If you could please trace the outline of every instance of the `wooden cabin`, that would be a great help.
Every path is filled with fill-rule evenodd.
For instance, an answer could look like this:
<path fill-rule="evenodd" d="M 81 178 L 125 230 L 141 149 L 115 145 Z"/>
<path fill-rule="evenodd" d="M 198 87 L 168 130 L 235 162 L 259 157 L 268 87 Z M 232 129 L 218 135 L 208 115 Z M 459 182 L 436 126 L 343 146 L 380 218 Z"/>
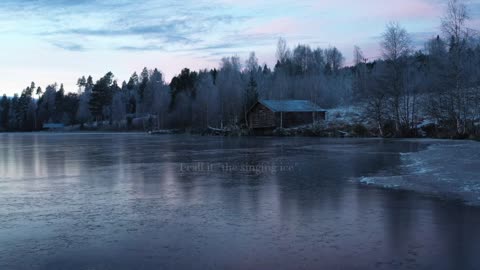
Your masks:
<path fill-rule="evenodd" d="M 310 124 L 320 121 L 326 120 L 326 111 L 315 104 L 307 100 L 259 100 L 249 111 L 247 117 L 249 126 L 251 129 L 264 130 L 272 130 L 276 128 L 288 128 Z"/>

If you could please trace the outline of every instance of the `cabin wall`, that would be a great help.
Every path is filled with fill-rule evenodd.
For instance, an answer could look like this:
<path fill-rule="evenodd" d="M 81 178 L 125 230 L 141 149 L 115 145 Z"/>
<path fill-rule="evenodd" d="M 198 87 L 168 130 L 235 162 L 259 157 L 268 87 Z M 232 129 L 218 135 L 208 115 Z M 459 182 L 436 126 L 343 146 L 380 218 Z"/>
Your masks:
<path fill-rule="evenodd" d="M 313 122 L 313 116 L 314 116 L 312 112 L 289 112 L 285 113 L 276 113 L 276 121 L 277 127 L 289 128 L 292 127 L 310 124 L 314 123 Z"/>
<path fill-rule="evenodd" d="M 260 103 L 257 103 L 251 110 L 249 113 L 248 117 L 249 123 L 250 128 L 256 129 L 265 128 L 276 128 L 275 113 Z"/>
<path fill-rule="evenodd" d="M 288 128 L 293 127 L 312 124 L 315 122 L 322 121 L 326 120 L 326 112 L 282 112 L 284 113 L 276 112 L 276 113 L 272 111 L 261 103 L 257 103 L 248 113 L 248 124 L 251 129 L 262 130 L 272 130 L 278 127 Z"/>

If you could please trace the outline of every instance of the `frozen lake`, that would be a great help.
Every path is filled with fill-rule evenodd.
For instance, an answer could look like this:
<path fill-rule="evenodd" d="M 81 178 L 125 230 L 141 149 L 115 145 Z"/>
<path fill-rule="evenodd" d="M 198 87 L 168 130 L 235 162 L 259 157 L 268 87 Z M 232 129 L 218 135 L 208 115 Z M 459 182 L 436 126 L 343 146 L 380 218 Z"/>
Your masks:
<path fill-rule="evenodd" d="M 480 200 L 480 143 L 471 142 L 357 139 L 279 138 L 226 138 L 183 136 L 149 136 L 141 134 L 0 134 L 0 270 L 31 270 L 172 269 L 480 269 L 480 207 L 476 206 Z"/>

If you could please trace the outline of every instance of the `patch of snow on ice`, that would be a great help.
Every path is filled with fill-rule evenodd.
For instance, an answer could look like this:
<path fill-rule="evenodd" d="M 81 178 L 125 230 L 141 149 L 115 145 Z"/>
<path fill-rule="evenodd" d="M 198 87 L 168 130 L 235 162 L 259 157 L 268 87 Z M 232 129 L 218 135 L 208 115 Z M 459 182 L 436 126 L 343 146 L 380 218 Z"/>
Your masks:
<path fill-rule="evenodd" d="M 362 177 L 360 180 L 361 183 L 369 185 L 375 184 L 375 181 L 373 177 Z"/>
<path fill-rule="evenodd" d="M 400 153 L 401 164 L 399 175 L 388 176 L 386 172 L 382 172 L 377 175 L 361 178 L 360 182 L 365 184 L 378 186 L 388 188 L 398 188 L 439 195 L 463 200 L 468 203 L 480 205 L 480 143 L 469 141 L 460 142 L 442 141 L 432 143 L 425 151 L 409 153 Z"/>

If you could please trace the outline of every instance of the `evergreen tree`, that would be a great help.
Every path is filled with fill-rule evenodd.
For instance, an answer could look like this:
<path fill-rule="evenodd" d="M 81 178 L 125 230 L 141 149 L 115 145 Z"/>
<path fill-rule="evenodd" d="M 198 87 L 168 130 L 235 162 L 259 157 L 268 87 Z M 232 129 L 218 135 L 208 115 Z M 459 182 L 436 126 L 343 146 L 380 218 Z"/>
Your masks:
<path fill-rule="evenodd" d="M 173 78 L 170 84 L 171 92 L 171 96 L 170 111 L 173 111 L 178 104 L 182 99 L 186 103 L 182 107 L 186 108 L 185 114 L 182 118 L 183 124 L 185 126 L 192 126 L 193 122 L 193 102 L 196 96 L 196 91 L 198 72 L 191 72 L 188 68 L 184 68 L 179 75 Z M 183 96 L 185 99 L 178 98 Z"/>
<path fill-rule="evenodd" d="M 8 124 L 9 120 L 10 105 L 10 101 L 7 97 L 6 95 L 3 95 L 1 100 L 0 101 L 0 128 L 5 129 L 3 130 L 8 130 L 9 126 Z"/>
<path fill-rule="evenodd" d="M 111 88 L 113 81 L 113 75 L 110 71 L 106 75 L 96 82 L 92 89 L 91 98 L 89 102 L 89 106 L 91 114 L 98 120 L 104 117 L 103 113 L 104 107 L 111 104 L 112 97 L 112 93 Z"/>
<path fill-rule="evenodd" d="M 127 84 L 127 89 L 131 91 L 135 90 L 138 85 L 139 80 L 138 76 L 136 72 L 134 72 L 130 78 Z"/>
<path fill-rule="evenodd" d="M 43 93 L 42 89 L 39 85 L 39 87 L 37 87 L 36 94 L 37 96 L 41 96 Z"/>
<path fill-rule="evenodd" d="M 73 93 L 69 93 L 63 97 L 63 113 L 62 122 L 65 124 L 75 124 L 77 123 L 76 118 L 76 114 L 78 110 L 79 106 L 79 96 Z"/>
<path fill-rule="evenodd" d="M 79 88 L 87 86 L 86 85 L 87 81 L 85 77 L 86 76 L 83 76 L 77 80 L 77 85 Z"/>
<path fill-rule="evenodd" d="M 19 112 L 21 111 L 20 106 L 21 108 L 20 104 L 18 94 L 14 94 L 14 95 L 10 102 L 9 122 L 8 125 L 11 131 L 12 130 L 18 130 L 19 128 Z"/>
<path fill-rule="evenodd" d="M 31 87 L 27 87 L 22 93 L 18 101 L 18 105 L 16 108 L 18 129 L 19 128 L 23 130 L 30 130 L 34 129 L 33 122 L 29 121 L 30 104 L 32 101 L 32 96 L 33 90 Z"/>
<path fill-rule="evenodd" d="M 64 104 L 65 92 L 63 84 L 62 85 L 61 83 L 60 88 L 55 94 L 55 104 L 54 121 L 57 122 L 62 122 L 62 121 L 64 118 L 65 105 Z"/>
<path fill-rule="evenodd" d="M 146 67 L 145 67 L 142 72 L 140 76 L 141 82 L 140 80 L 140 84 L 138 88 L 138 94 L 140 103 L 143 103 L 144 101 L 145 92 L 148 85 L 149 79 L 149 73 Z"/>
<path fill-rule="evenodd" d="M 86 86 L 86 90 L 84 91 L 90 91 L 92 90 L 94 85 L 93 80 L 93 79 L 90 75 L 87 79 L 87 82 L 85 88 Z"/>
<path fill-rule="evenodd" d="M 172 98 L 171 102 L 171 108 L 175 107 L 175 99 L 179 93 L 184 93 L 192 99 L 194 99 L 196 94 L 196 83 L 198 74 L 195 72 L 191 72 L 188 68 L 184 68 L 179 75 L 173 78 L 170 84 Z"/>

